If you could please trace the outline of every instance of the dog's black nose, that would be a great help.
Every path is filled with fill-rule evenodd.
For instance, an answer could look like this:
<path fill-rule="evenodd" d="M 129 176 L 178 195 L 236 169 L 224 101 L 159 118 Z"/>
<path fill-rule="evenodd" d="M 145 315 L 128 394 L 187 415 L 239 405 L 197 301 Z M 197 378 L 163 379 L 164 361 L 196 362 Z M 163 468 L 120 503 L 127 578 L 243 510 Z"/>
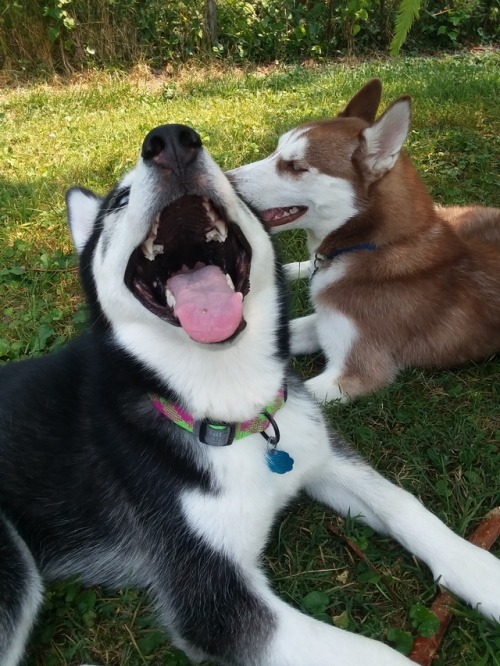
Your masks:
<path fill-rule="evenodd" d="M 168 124 L 159 126 L 149 132 L 144 140 L 141 153 L 143 160 L 153 162 L 162 168 L 171 169 L 175 170 L 176 167 L 185 167 L 195 160 L 202 146 L 202 142 L 199 134 L 189 127 L 181 124 Z"/>

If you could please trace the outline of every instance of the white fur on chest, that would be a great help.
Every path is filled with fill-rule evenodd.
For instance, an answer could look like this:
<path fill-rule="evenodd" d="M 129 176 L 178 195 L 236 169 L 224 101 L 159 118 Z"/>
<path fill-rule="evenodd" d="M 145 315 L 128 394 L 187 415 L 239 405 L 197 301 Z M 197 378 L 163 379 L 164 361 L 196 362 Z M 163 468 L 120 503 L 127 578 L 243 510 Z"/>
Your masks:
<path fill-rule="evenodd" d="M 346 360 L 354 345 L 359 338 L 359 330 L 354 320 L 338 310 L 333 306 L 319 300 L 320 294 L 326 289 L 335 289 L 334 285 L 342 279 L 347 274 L 350 257 L 342 257 L 334 260 L 319 269 L 311 282 L 310 291 L 317 315 L 316 320 L 317 333 L 322 347 L 340 377 L 344 369 Z"/>
<path fill-rule="evenodd" d="M 192 528 L 214 548 L 245 564 L 249 569 L 253 568 L 266 542 L 270 530 L 276 516 L 310 479 L 315 470 L 326 464 L 330 454 L 329 439 L 318 406 L 307 398 L 293 395 L 275 416 L 281 435 L 278 449 L 285 451 L 294 459 L 293 469 L 283 475 L 270 471 L 266 461 L 267 443 L 259 433 L 236 441 L 228 447 L 211 447 L 209 451 L 214 479 L 220 491 L 208 494 L 198 490 L 184 492 L 182 496 L 182 504 L 185 516 Z M 273 431 L 271 426 L 266 432 L 271 435 Z"/>

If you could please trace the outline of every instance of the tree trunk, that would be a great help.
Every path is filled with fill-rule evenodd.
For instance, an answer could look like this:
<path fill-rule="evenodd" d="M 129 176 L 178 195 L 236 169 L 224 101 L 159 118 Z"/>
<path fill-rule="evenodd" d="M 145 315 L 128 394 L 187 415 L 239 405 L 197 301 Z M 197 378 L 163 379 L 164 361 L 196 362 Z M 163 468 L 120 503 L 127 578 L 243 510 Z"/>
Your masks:
<path fill-rule="evenodd" d="M 209 45 L 212 47 L 216 45 L 218 40 L 217 29 L 217 13 L 216 0 L 206 0 L 207 23 L 208 37 Z"/>

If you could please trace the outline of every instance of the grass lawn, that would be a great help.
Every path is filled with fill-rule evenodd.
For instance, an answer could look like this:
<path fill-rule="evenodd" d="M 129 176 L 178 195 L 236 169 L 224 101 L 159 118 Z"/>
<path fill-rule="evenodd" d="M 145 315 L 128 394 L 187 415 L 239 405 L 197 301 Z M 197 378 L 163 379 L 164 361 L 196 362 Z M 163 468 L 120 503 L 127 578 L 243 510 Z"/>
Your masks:
<path fill-rule="evenodd" d="M 499 206 L 498 187 L 500 58 L 492 52 L 448 57 L 326 65 L 310 68 L 279 68 L 249 71 L 190 71 L 174 79 L 137 72 L 129 76 L 97 74 L 70 82 L 0 90 L 0 303 L 0 357 L 3 362 L 52 351 L 82 327 L 85 317 L 65 215 L 64 194 L 69 185 L 79 184 L 103 194 L 135 162 L 147 130 L 166 122 L 182 122 L 196 127 L 215 159 L 226 169 L 264 156 L 275 144 L 278 134 L 304 120 L 334 115 L 363 83 L 375 75 L 384 81 L 383 106 L 401 94 L 410 93 L 414 99 L 413 127 L 407 147 L 437 201 L 444 203 L 480 203 Z M 500 357 L 447 372 L 408 370 L 391 387 L 349 406 L 327 408 L 328 419 L 379 470 L 415 494 L 460 534 L 468 535 L 487 511 L 500 503 Z M 428 570 L 396 544 L 354 521 L 342 522 L 320 507 L 302 498 L 282 518 L 272 534 L 265 563 L 277 591 L 285 600 L 328 622 L 407 648 L 418 623 L 419 604 L 429 604 L 436 590 Z M 49 588 L 46 605 L 31 644 L 27 666 L 58 666 L 88 662 L 117 666 L 182 665 L 190 663 L 172 647 L 153 619 L 146 599 L 136 591 L 84 590 L 75 580 Z M 452 625 L 442 644 L 436 666 L 494 666 L 500 663 L 500 629 L 466 607 L 458 605 Z M 286 260 L 306 257 L 300 232 L 278 238 Z M 303 314 L 308 308 L 305 286 L 293 286 L 292 313 Z M 314 357 L 297 365 L 299 372 L 308 377 L 322 360 Z M 358 546 L 366 559 L 359 558 L 348 546 L 346 536 Z M 345 536 L 334 536 L 327 528 L 332 519 Z"/>

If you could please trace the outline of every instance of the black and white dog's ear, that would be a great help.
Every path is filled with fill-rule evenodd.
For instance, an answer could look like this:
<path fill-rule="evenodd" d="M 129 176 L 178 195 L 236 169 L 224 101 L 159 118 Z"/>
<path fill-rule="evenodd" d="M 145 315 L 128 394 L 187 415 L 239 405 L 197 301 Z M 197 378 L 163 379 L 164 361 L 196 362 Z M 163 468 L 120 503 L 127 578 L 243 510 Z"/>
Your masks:
<path fill-rule="evenodd" d="M 66 194 L 66 204 L 67 208 L 68 222 L 73 242 L 78 253 L 81 253 L 92 233 L 95 221 L 102 202 L 102 199 L 89 190 L 79 187 L 72 187 Z"/>

